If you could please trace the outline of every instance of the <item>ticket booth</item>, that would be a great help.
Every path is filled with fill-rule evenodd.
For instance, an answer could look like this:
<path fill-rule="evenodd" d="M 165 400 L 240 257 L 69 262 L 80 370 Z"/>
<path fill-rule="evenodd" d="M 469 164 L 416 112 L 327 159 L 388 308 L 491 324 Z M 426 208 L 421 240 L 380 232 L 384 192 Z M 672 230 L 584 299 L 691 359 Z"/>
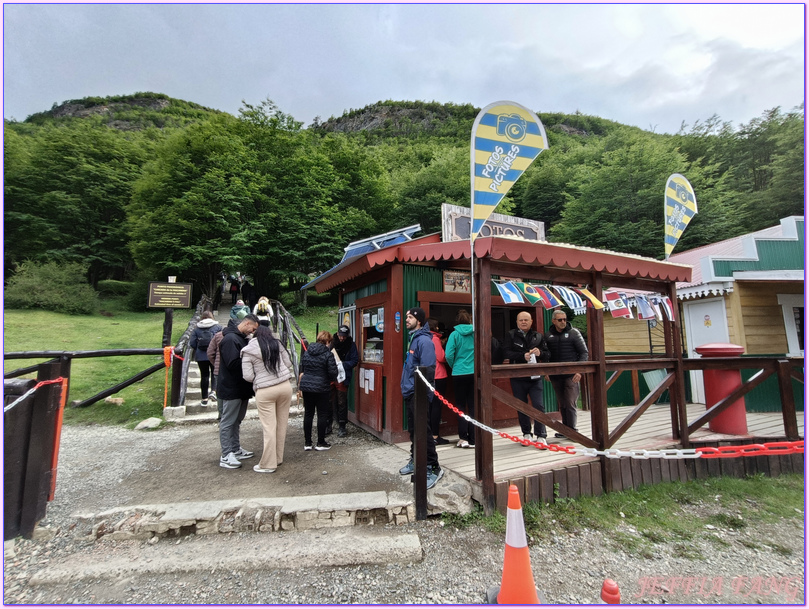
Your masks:
<path fill-rule="evenodd" d="M 349 421 L 387 442 L 402 442 L 409 438 L 407 417 L 399 388 L 404 360 L 409 338 L 404 322 L 405 311 L 417 305 L 442 323 L 448 334 L 454 328 L 456 315 L 460 307 L 472 311 L 471 274 L 467 241 L 443 242 L 437 233 L 415 239 L 407 233 L 419 227 L 410 228 L 374 238 L 380 247 L 367 249 L 358 255 L 350 244 L 344 261 L 305 286 L 321 292 L 336 289 L 339 294 L 339 322 L 350 326 L 361 359 L 353 378 L 349 399 Z M 505 306 L 496 289 L 492 287 L 491 327 L 493 336 L 501 341 L 509 329 L 516 327 L 516 314 L 522 310 L 532 310 L 537 329 L 545 330 L 549 323 L 543 308 L 529 305 L 519 308 Z M 493 414 L 498 425 L 508 426 L 517 423 L 517 412 L 498 403 Z M 457 416 L 444 406 L 440 435 L 457 434 Z M 548 384 L 545 391 L 546 411 L 556 410 L 553 392 Z M 452 383 L 448 383 L 447 398 L 453 403 Z M 508 380 L 497 379 L 504 390 L 509 390 Z M 429 259 L 417 260 L 419 251 L 428 254 Z M 362 247 L 368 240 L 358 243 Z"/>

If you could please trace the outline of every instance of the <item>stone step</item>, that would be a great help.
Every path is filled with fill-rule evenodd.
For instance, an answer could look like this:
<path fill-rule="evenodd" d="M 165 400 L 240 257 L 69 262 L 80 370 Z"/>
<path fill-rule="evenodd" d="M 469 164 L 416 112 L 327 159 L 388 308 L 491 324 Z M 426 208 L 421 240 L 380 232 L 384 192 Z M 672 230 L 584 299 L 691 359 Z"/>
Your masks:
<path fill-rule="evenodd" d="M 93 541 L 103 537 L 110 540 L 147 540 L 157 537 L 176 537 L 193 533 L 198 535 L 219 533 L 303 531 L 317 529 L 331 529 L 354 526 L 402 525 L 415 522 L 415 506 L 413 496 L 399 492 L 374 491 L 311 496 L 241 499 L 193 502 L 178 504 L 158 504 L 121 507 L 96 513 L 72 514 L 78 523 L 74 530 L 80 536 Z"/>

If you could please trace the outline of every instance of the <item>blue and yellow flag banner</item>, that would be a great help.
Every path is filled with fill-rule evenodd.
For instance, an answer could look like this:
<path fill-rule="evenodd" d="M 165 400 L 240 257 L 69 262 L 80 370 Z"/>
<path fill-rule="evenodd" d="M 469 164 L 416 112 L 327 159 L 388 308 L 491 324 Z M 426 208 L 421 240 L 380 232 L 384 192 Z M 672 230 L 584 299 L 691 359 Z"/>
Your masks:
<path fill-rule="evenodd" d="M 680 174 L 673 174 L 667 179 L 664 200 L 665 224 L 665 259 L 668 259 L 670 255 L 688 224 L 697 211 L 697 203 L 694 191 L 688 180 Z"/>
<path fill-rule="evenodd" d="M 474 242 L 486 221 L 508 191 L 541 152 L 549 147 L 544 127 L 535 113 L 516 103 L 508 101 L 498 101 L 482 109 L 476 118 L 472 129 L 471 150 L 472 222 L 470 240 Z"/>

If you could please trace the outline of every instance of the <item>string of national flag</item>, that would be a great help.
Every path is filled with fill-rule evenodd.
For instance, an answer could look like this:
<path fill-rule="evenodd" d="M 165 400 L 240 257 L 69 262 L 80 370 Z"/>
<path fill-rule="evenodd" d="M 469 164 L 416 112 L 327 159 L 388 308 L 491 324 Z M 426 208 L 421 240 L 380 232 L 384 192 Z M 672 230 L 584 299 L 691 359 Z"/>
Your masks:
<path fill-rule="evenodd" d="M 587 308 L 608 309 L 614 318 L 635 319 L 631 307 L 636 308 L 637 318 L 641 320 L 675 320 L 676 310 L 668 296 L 653 294 L 628 296 L 622 292 L 607 289 L 603 293 L 603 302 L 585 287 L 575 287 L 555 285 L 541 285 L 515 281 L 493 281 L 506 304 L 526 304 L 533 305 L 540 304 L 546 309 L 555 309 L 565 305 L 571 309 L 575 315 L 585 314 Z"/>

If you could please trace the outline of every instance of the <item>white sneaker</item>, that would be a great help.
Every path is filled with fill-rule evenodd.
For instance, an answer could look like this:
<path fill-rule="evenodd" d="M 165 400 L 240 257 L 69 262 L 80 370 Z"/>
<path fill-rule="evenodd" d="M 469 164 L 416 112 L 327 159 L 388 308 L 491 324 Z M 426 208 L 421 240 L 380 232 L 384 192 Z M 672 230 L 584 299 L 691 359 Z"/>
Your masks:
<path fill-rule="evenodd" d="M 532 435 L 529 433 L 527 433 L 523 435 L 524 440 L 525 440 L 528 442 L 532 442 Z M 523 446 L 530 446 L 527 444 L 523 444 Z"/>
<path fill-rule="evenodd" d="M 253 470 L 258 473 L 273 473 L 277 470 L 274 468 L 262 468 L 261 469 L 260 464 L 258 464 L 254 466 Z"/>
<path fill-rule="evenodd" d="M 220 457 L 220 467 L 231 469 L 236 469 L 241 467 L 242 465 L 238 458 L 236 456 L 234 452 L 230 452 L 227 456 Z"/>

